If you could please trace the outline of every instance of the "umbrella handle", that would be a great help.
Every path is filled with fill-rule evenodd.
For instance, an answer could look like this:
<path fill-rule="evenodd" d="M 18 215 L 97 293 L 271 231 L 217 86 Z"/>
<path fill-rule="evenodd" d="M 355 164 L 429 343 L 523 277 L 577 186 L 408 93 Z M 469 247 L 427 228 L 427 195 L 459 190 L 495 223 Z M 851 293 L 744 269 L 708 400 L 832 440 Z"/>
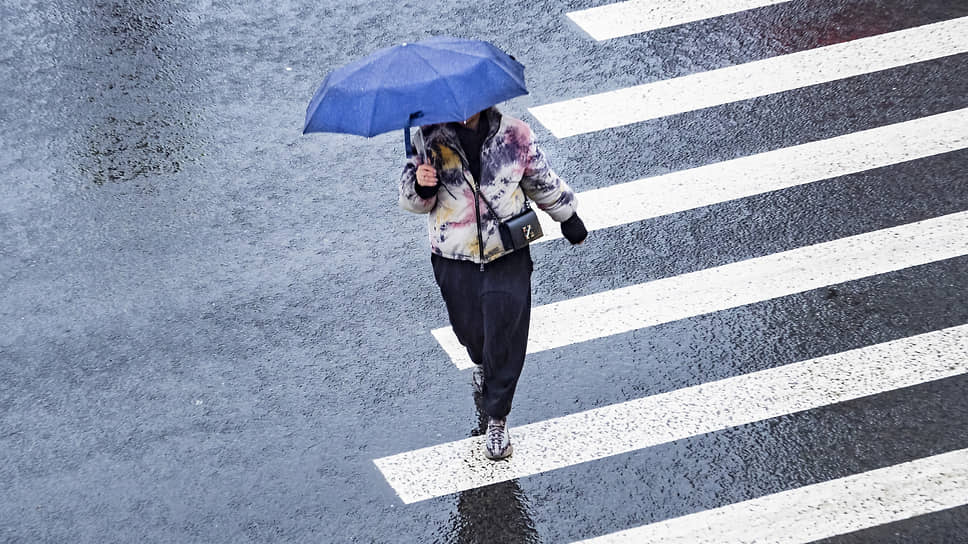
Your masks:
<path fill-rule="evenodd" d="M 405 133 L 405 140 L 406 156 L 408 159 L 412 157 L 413 154 L 411 150 L 411 138 L 410 131 L 413 121 L 418 118 L 423 117 L 423 111 L 418 111 L 411 114 L 410 115 L 404 129 Z"/>

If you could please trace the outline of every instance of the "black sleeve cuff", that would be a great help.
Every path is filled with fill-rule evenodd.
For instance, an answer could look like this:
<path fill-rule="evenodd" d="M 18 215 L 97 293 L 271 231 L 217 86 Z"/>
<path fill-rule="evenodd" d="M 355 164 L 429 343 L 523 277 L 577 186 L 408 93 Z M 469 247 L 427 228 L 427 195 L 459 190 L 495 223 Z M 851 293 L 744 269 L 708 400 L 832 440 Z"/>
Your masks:
<path fill-rule="evenodd" d="M 567 220 L 561 223 L 561 230 L 564 237 L 572 244 L 576 244 L 580 243 L 586 239 L 588 232 L 583 222 L 579 217 L 577 213 L 575 213 Z"/>
<path fill-rule="evenodd" d="M 415 181 L 415 190 L 418 196 L 424 199 L 429 199 L 435 196 L 439 188 L 439 184 L 429 187 L 423 186 Z"/>

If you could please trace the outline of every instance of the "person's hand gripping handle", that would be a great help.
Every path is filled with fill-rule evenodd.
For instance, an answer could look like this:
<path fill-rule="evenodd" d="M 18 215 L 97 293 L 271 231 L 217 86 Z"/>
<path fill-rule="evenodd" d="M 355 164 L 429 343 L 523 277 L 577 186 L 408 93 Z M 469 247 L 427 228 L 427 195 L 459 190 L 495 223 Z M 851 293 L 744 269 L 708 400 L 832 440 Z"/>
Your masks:
<path fill-rule="evenodd" d="M 417 184 L 424 187 L 432 187 L 436 186 L 438 182 L 435 168 L 431 165 L 427 159 L 427 153 L 426 146 L 421 129 L 418 127 L 415 132 L 413 137 L 414 145 L 416 149 L 419 163 L 416 172 Z"/>
<path fill-rule="evenodd" d="M 417 182 L 420 186 L 427 187 L 432 187 L 436 186 L 438 182 L 437 178 L 436 171 L 430 164 L 421 164 L 417 167 L 416 174 Z"/>

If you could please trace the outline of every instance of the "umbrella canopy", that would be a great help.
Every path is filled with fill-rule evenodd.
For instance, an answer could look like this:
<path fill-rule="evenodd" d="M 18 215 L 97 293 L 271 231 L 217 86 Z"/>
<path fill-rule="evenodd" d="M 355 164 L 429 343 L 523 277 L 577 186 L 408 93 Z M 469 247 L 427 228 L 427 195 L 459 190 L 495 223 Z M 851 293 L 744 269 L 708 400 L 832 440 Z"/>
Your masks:
<path fill-rule="evenodd" d="M 331 72 L 325 79 L 313 97 L 307 110 L 303 133 L 316 132 L 350 133 L 369 137 L 403 127 L 409 137 L 409 127 L 416 118 L 421 125 L 463 120 L 482 110 L 505 100 L 527 93 L 522 65 L 493 45 L 485 41 L 438 37 L 419 42 L 388 47 Z"/>

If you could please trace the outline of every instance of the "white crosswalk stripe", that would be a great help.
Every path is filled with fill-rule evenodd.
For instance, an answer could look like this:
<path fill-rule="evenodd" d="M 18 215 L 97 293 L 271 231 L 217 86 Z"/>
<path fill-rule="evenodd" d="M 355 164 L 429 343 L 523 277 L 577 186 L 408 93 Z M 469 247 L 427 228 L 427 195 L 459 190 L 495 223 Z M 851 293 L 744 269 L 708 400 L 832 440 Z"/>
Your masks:
<path fill-rule="evenodd" d="M 490 462 L 481 455 L 482 437 L 475 437 L 374 460 L 376 465 L 405 504 L 625 453 L 663 443 L 962 374 L 968 372 L 968 324 L 947 329 L 800 362 L 527 425 L 510 428 L 515 452 L 508 462 Z"/>
<path fill-rule="evenodd" d="M 598 230 L 759 194 L 900 163 L 968 147 L 968 108 L 777 150 L 584 192 L 577 194 L 582 217 L 589 231 Z M 560 229 L 547 214 L 539 214 L 545 236 L 538 243 L 561 238 Z"/>
<path fill-rule="evenodd" d="M 850 281 L 968 254 L 968 211 L 836 240 L 619 289 L 567 300 L 533 308 L 527 353 L 535 353 L 686 318 L 768 300 L 834 284 Z M 473 365 L 449 328 L 433 331 L 434 337 L 447 339 L 441 344 L 458 368 L 469 368 Z"/>
<path fill-rule="evenodd" d="M 501 463 L 484 459 L 482 437 L 463 439 L 373 460 L 378 470 L 406 504 L 625 454 L 661 444 L 968 374 L 968 324 L 963 325 L 824 356 L 521 426 L 510 425 L 515 454 Z M 670 322 L 968 255 L 968 210 L 533 308 L 528 353 L 556 349 Z M 589 231 L 600 230 L 968 148 L 968 112 L 966 108 L 662 175 L 615 184 L 578 194 L 580 211 Z M 600 536 L 583 542 L 737 543 L 754 541 L 804 543 L 968 504 L 968 450 L 958 450 Z M 578 135 L 881 71 L 968 52 L 968 16 L 716 70 L 534 107 L 529 111 L 558 138 Z M 784 0 L 732 0 L 683 2 L 633 0 L 567 13 L 568 18 L 598 41 L 788 2 Z M 449 326 L 430 331 L 458 369 L 474 367 Z M 558 225 L 541 214 L 546 242 L 560 237 Z"/>
<path fill-rule="evenodd" d="M 654 544 L 740 544 L 754 542 L 768 542 L 774 544 L 804 544 L 815 541 L 968 504 L 968 448 L 804 487 L 583 541 L 582 544 L 616 544 L 648 542 Z"/>
<path fill-rule="evenodd" d="M 968 52 L 968 17 L 956 19 L 710 71 L 530 108 L 529 112 L 558 138 L 607 129 L 690 111 L 889 69 L 961 53 Z"/>
<path fill-rule="evenodd" d="M 679 1 L 667 0 L 659 1 L 631 0 L 568 13 L 568 17 L 592 37 L 599 41 L 697 21 L 761 7 L 788 2 L 790 0 L 696 0 L 688 3 Z"/>

